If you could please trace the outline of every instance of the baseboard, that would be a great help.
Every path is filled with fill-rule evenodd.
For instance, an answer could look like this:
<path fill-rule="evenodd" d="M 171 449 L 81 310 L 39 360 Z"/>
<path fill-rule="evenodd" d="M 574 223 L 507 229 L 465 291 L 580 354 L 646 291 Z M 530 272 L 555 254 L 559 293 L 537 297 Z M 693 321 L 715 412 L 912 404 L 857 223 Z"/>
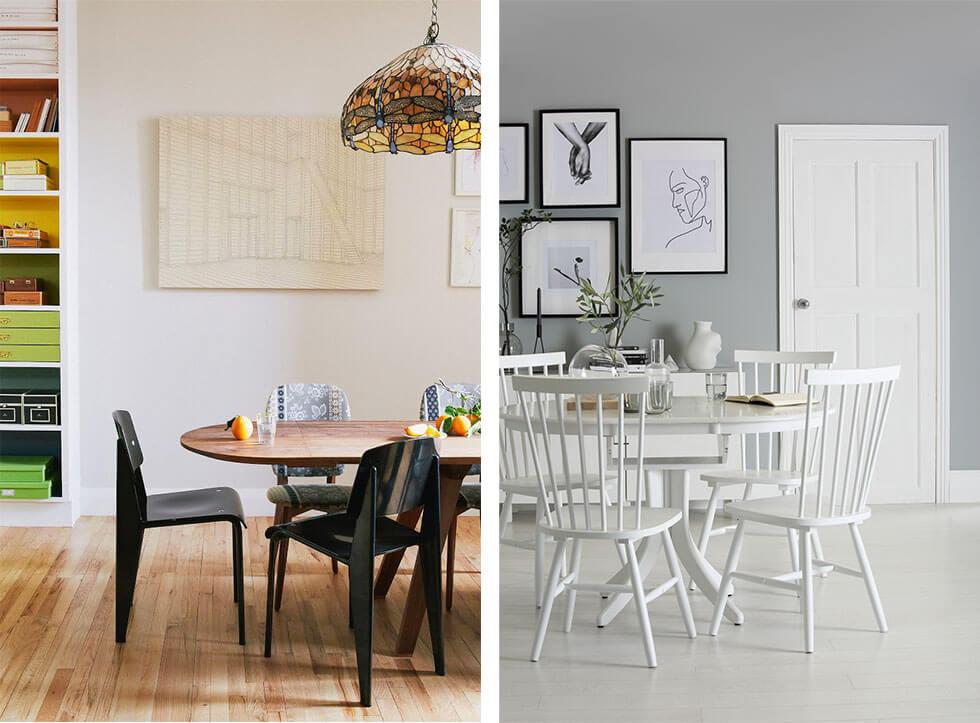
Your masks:
<path fill-rule="evenodd" d="M 81 489 L 81 514 L 87 516 L 111 516 L 115 514 L 115 487 L 93 487 Z M 274 511 L 273 506 L 266 497 L 266 488 L 238 488 L 246 516 L 264 516 L 271 517 Z M 149 493 L 175 492 L 180 490 L 172 489 L 150 489 Z M 479 516 L 479 510 L 470 510 L 463 514 L 469 516 Z"/>
<path fill-rule="evenodd" d="M 948 478 L 949 484 L 947 501 L 951 503 L 973 503 L 980 502 L 980 469 L 975 470 L 950 470 Z"/>

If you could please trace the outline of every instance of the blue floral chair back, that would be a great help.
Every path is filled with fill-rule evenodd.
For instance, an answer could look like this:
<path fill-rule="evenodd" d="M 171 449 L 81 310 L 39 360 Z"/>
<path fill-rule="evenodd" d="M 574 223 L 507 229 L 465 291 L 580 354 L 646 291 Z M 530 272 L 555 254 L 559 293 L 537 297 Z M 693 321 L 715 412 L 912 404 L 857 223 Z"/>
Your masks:
<path fill-rule="evenodd" d="M 447 405 L 460 405 L 461 399 L 457 393 L 461 392 L 467 395 L 469 406 L 474 401 L 481 399 L 481 384 L 452 383 L 446 385 L 456 394 L 450 393 L 437 384 L 430 385 L 424 390 L 420 406 L 419 419 L 425 421 L 434 421 L 440 416 Z"/>
<path fill-rule="evenodd" d="M 352 418 L 348 397 L 343 389 L 329 384 L 317 384 L 302 383 L 277 386 L 269 397 L 268 407 L 276 416 L 278 421 L 297 421 L 308 420 L 331 421 L 346 421 Z M 304 477 L 339 476 L 343 471 L 343 466 L 327 467 L 288 467 L 284 465 L 276 465 L 272 468 L 277 476 L 296 477 Z"/>

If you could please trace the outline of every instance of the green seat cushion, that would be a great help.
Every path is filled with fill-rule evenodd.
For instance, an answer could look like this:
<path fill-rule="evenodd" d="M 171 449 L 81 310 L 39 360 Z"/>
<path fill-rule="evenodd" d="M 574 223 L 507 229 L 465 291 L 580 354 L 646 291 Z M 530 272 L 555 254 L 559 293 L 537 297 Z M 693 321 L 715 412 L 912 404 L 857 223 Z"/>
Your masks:
<path fill-rule="evenodd" d="M 274 486 L 267 489 L 267 499 L 274 504 L 303 507 L 314 509 L 325 512 L 337 512 L 346 510 L 350 497 L 351 487 L 334 484 L 320 484 L 298 485 L 287 484 Z"/>
<path fill-rule="evenodd" d="M 472 509 L 481 509 L 481 485 L 462 485 L 457 503 L 457 509 L 465 510 Z"/>

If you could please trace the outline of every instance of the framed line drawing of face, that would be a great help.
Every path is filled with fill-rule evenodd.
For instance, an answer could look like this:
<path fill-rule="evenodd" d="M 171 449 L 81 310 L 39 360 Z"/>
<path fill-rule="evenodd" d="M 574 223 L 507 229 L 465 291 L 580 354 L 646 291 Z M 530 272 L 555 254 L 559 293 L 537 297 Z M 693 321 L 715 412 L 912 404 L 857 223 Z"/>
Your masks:
<path fill-rule="evenodd" d="M 628 139 L 630 194 L 630 268 L 632 273 L 727 273 L 727 139 Z"/>
<path fill-rule="evenodd" d="M 594 207 L 618 207 L 620 202 L 619 161 L 619 110 L 539 110 L 540 157 L 541 163 L 539 177 L 541 208 Z"/>
<path fill-rule="evenodd" d="M 451 258 L 450 287 L 479 287 L 481 283 L 481 239 L 480 208 L 475 209 L 453 209 L 452 214 L 451 243 Z"/>
<path fill-rule="evenodd" d="M 480 150 L 461 150 L 454 152 L 454 195 L 459 196 L 479 196 L 481 187 L 481 175 Z"/>
<path fill-rule="evenodd" d="M 618 221 L 614 218 L 555 219 L 550 223 L 542 223 L 524 232 L 521 238 L 520 313 L 521 317 L 534 317 L 537 311 L 537 289 L 541 289 L 541 316 L 556 317 L 577 317 L 580 313 L 576 304 L 578 289 L 575 284 L 555 271 L 556 267 L 574 279 L 576 263 L 581 276 L 590 278 L 597 289 L 606 288 L 612 274 L 613 283 L 618 283 Z"/>
<path fill-rule="evenodd" d="M 528 124 L 501 124 L 499 133 L 500 153 L 498 170 L 500 182 L 500 202 L 529 203 L 529 180 L 528 143 L 529 129 Z"/>

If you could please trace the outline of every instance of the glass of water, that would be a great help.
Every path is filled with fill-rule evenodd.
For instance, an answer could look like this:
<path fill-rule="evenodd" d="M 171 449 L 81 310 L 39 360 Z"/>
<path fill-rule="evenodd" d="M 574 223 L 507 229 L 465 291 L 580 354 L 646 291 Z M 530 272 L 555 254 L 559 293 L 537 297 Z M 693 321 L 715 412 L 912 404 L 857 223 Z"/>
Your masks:
<path fill-rule="evenodd" d="M 705 372 L 706 395 L 708 400 L 713 401 L 723 400 L 727 395 L 727 373 L 723 372 Z"/>
<path fill-rule="evenodd" d="M 653 414 L 662 414 L 670 410 L 672 405 L 673 387 L 673 382 L 660 380 L 656 380 L 651 382 L 647 400 L 647 412 Z"/>
<path fill-rule="evenodd" d="M 270 412 L 264 412 L 256 415 L 256 430 L 257 440 L 258 444 L 271 445 L 274 443 L 276 431 L 276 418 L 274 414 Z"/>

